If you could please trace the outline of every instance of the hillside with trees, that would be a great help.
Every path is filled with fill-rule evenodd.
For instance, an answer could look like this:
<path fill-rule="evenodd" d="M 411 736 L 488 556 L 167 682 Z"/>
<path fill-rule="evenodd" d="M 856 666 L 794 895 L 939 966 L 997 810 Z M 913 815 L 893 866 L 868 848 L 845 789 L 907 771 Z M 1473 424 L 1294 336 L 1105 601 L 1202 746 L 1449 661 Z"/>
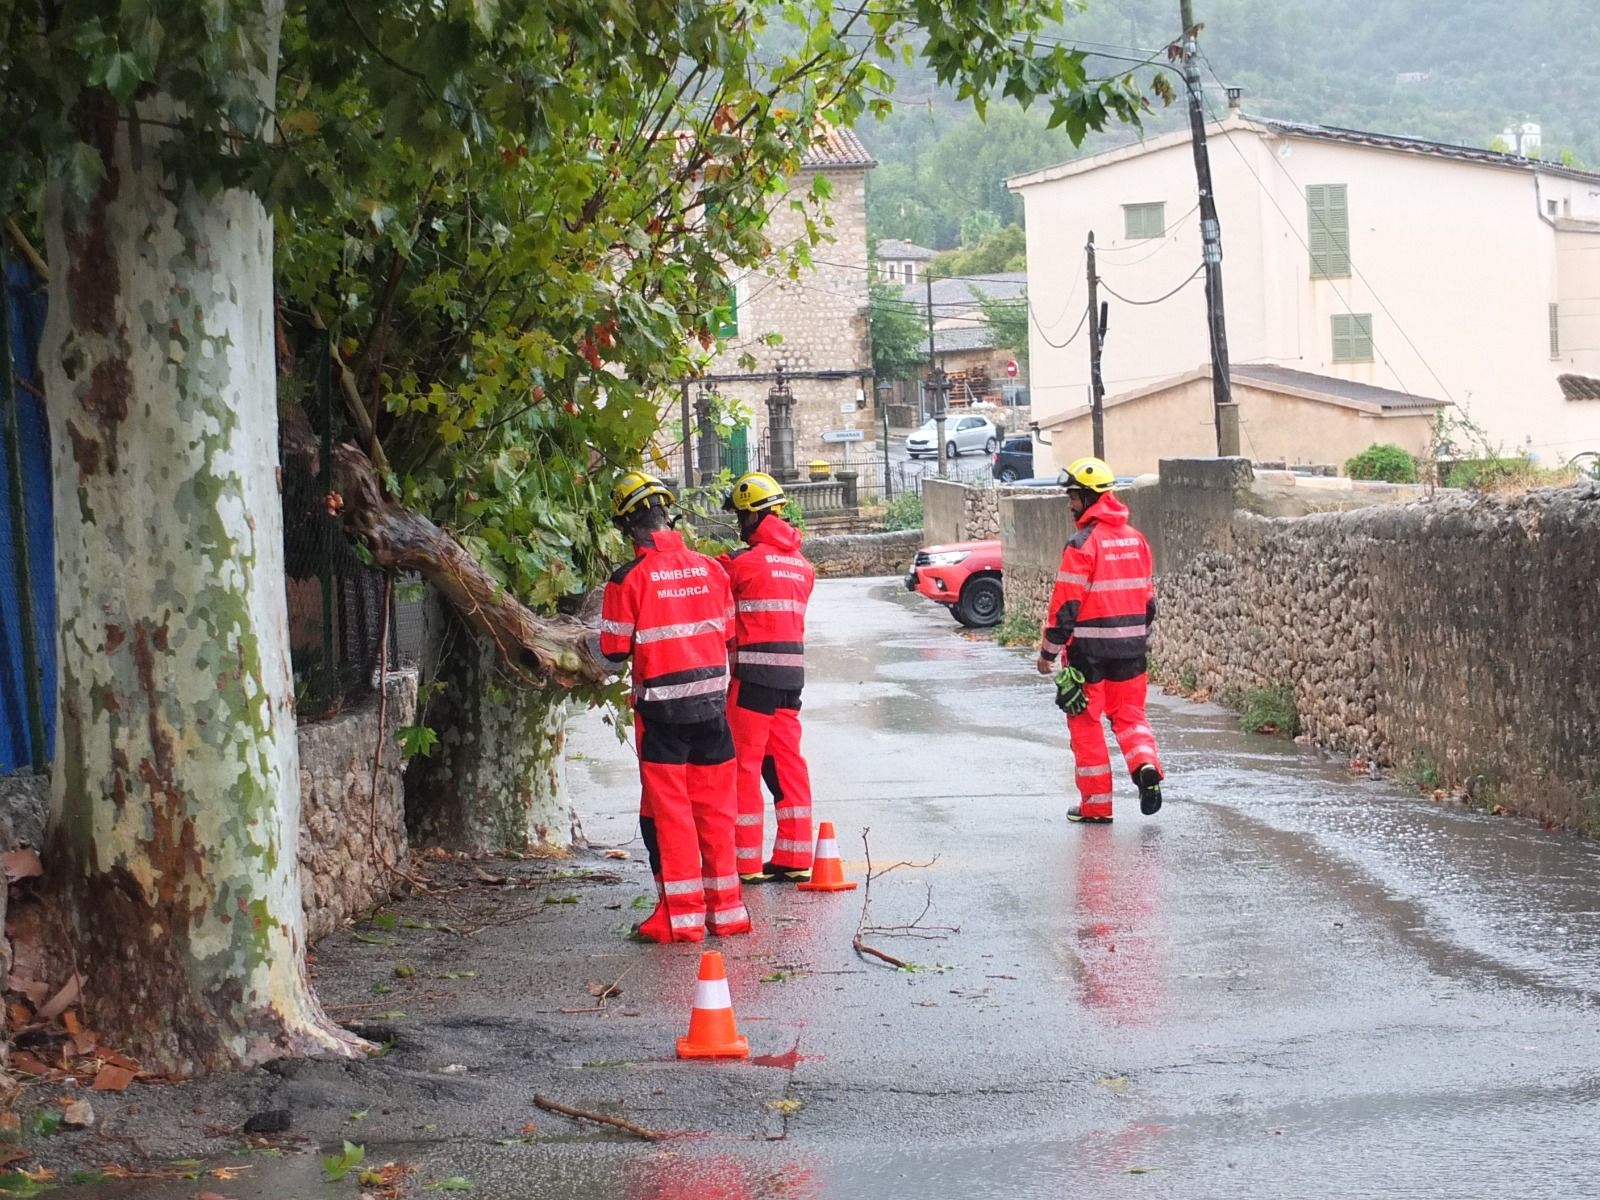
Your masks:
<path fill-rule="evenodd" d="M 1220 81 L 1244 88 L 1243 106 L 1249 113 L 1489 147 L 1508 125 L 1530 120 L 1542 126 L 1544 156 L 1600 164 L 1600 24 L 1592 0 L 1528 0 L 1515 4 L 1465 0 L 1196 0 L 1210 106 L 1223 110 Z M 1020 205 L 1004 189 L 1005 176 L 1106 148 L 1129 137 L 1126 129 L 1091 135 L 1076 149 L 1064 128 L 1047 129 L 1049 113 L 1008 103 L 991 107 L 986 124 L 924 71 L 897 69 L 896 108 L 889 120 L 860 129 L 881 165 L 870 180 L 870 220 L 874 236 L 906 237 L 941 250 L 974 243 L 993 226 L 1021 221 Z M 1086 63 L 1092 78 L 1130 72 L 1146 85 L 1158 70 L 1179 85 L 1162 49 L 1178 35 L 1178 5 L 1171 0 L 1091 0 L 1087 11 L 1070 16 L 1055 34 L 1093 53 Z M 1182 127 L 1187 113 L 1180 103 L 1146 114 L 1147 133 Z"/>

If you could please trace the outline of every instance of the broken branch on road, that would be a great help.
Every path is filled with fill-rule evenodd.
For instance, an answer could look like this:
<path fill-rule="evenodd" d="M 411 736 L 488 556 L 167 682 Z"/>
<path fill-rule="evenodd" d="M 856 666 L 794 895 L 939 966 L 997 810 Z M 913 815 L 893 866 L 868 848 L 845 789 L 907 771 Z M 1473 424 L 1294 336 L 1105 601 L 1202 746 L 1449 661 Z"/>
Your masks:
<path fill-rule="evenodd" d="M 863 827 L 862 836 L 867 869 L 862 895 L 862 908 L 852 945 L 858 955 L 872 957 L 898 969 L 911 970 L 913 965 L 867 943 L 863 935 L 869 933 L 883 933 L 892 936 L 916 936 L 932 938 L 943 938 L 946 932 L 959 932 L 959 927 L 923 926 L 919 924 L 931 909 L 931 885 L 929 886 L 924 909 L 915 920 L 905 925 L 879 926 L 868 923 L 872 881 L 898 868 L 924 869 L 935 864 L 939 858 L 937 854 L 925 863 L 901 861 L 874 871 L 872 864 L 869 835 L 871 827 Z"/>
<path fill-rule="evenodd" d="M 532 1101 L 536 1106 L 544 1110 L 616 1128 L 647 1141 L 663 1141 L 675 1136 L 668 1132 L 652 1130 L 622 1119 L 565 1105 L 537 1093 Z"/>

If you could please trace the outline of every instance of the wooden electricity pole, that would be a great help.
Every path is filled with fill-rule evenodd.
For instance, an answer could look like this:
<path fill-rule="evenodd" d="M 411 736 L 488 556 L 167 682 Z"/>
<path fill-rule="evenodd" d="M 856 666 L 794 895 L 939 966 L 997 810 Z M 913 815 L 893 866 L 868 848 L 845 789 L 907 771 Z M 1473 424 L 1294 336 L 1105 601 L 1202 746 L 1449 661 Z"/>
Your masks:
<path fill-rule="evenodd" d="M 1181 36 L 1185 79 L 1188 93 L 1206 277 L 1205 287 L 1213 385 L 1214 419 L 1219 457 L 1239 454 L 1236 410 L 1232 402 L 1223 296 L 1221 238 L 1207 148 L 1193 0 L 1180 0 Z"/>
<path fill-rule="evenodd" d="M 1094 233 L 1089 231 L 1086 247 L 1088 294 L 1088 315 L 1091 379 L 1091 417 L 1093 456 L 1103 459 L 1105 455 L 1103 409 L 1104 391 L 1102 365 L 1103 338 L 1105 331 L 1105 311 L 1098 299 L 1098 285 Z"/>

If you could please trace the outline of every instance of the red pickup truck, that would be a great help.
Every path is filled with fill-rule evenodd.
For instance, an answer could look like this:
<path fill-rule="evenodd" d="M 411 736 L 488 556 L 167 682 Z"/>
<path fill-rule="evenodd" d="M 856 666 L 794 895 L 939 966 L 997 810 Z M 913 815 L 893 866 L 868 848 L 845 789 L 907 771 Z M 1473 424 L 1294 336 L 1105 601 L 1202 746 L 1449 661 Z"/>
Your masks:
<path fill-rule="evenodd" d="M 985 540 L 924 547 L 918 551 L 904 581 L 907 589 L 949 607 L 956 620 L 966 627 L 981 628 L 999 624 L 1003 615 L 1003 598 L 1001 544 L 999 540 Z"/>

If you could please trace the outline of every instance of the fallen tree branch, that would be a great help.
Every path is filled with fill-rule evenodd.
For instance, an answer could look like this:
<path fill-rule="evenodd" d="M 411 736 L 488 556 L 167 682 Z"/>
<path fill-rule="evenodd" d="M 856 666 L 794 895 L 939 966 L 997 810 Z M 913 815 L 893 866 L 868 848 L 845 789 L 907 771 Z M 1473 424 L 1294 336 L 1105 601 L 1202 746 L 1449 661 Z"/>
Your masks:
<path fill-rule="evenodd" d="M 648 1129 L 628 1121 L 602 1114 L 566 1106 L 541 1095 L 535 1095 L 533 1102 L 540 1109 L 620 1129 L 646 1141 L 661 1141 L 673 1137 L 670 1133 Z"/>
<path fill-rule="evenodd" d="M 871 946 L 864 942 L 859 932 L 854 936 L 852 946 L 858 954 L 869 955 L 899 969 L 910 969 L 910 964 Z"/>
<path fill-rule="evenodd" d="M 597 653 L 594 627 L 572 617 L 543 618 L 513 597 L 464 547 L 430 520 L 387 498 L 372 460 L 355 447 L 343 443 L 336 448 L 332 484 L 343 500 L 343 521 L 347 534 L 364 542 L 379 568 L 417 573 L 432 584 L 473 629 L 494 642 L 507 666 L 527 676 L 530 683 L 555 683 L 565 687 L 606 682 L 616 674 L 616 667 Z"/>

